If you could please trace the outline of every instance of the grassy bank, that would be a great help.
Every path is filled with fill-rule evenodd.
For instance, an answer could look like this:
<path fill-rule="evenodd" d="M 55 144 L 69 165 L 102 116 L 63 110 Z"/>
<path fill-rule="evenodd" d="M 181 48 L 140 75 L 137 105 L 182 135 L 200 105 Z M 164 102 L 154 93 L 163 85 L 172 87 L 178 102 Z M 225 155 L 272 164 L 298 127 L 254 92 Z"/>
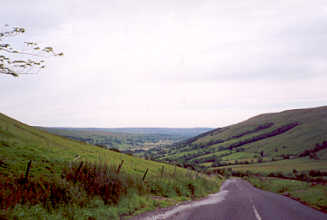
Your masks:
<path fill-rule="evenodd" d="M 219 185 L 215 178 L 209 178 L 208 176 L 178 167 L 134 157 L 76 141 L 74 141 L 44 132 L 19 122 L 4 115 L 0 114 L 0 201 L 1 207 L 0 218 L 9 219 L 69 219 L 117 219 L 121 216 L 125 216 L 173 204 L 179 201 L 204 196 L 214 191 L 218 191 Z M 25 178 L 26 166 L 31 159 L 32 163 L 27 182 Z M 117 169 L 123 160 L 123 163 L 118 173 Z"/>
<path fill-rule="evenodd" d="M 157 176 L 152 175 L 152 177 L 132 175 L 125 171 L 120 171 L 118 167 L 109 165 L 105 163 L 99 164 L 86 162 L 80 163 L 73 163 L 65 165 L 60 177 L 55 176 L 51 178 L 38 177 L 34 177 L 26 179 L 24 175 L 20 177 L 0 177 L 0 198 L 1 216 L 6 219 L 33 219 L 37 218 L 58 219 L 101 219 L 105 218 L 114 219 L 118 219 L 122 216 L 127 216 L 154 209 L 158 207 L 163 207 L 174 204 L 179 201 L 202 197 L 211 192 L 217 191 L 220 183 L 204 175 L 194 173 L 190 171 L 185 173 L 178 171 L 171 173 L 163 171 Z"/>
<path fill-rule="evenodd" d="M 302 181 L 294 180 L 290 180 L 271 177 L 252 177 L 254 176 L 246 178 L 250 183 L 256 187 L 264 190 L 273 192 L 278 193 L 284 195 L 301 202 L 311 207 L 316 209 L 327 213 L 327 189 L 326 185 L 310 183 Z"/>

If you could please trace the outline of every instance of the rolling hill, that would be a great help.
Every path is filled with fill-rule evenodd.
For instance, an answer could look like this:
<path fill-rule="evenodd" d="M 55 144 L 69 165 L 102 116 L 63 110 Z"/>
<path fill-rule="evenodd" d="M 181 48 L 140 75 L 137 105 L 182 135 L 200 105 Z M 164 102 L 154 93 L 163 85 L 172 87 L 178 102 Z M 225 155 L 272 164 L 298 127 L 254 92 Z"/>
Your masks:
<path fill-rule="evenodd" d="M 122 216 L 130 215 L 158 207 L 170 205 L 179 201 L 206 195 L 210 192 L 219 190 L 216 179 L 175 166 L 135 157 L 85 143 L 54 135 L 36 128 L 29 126 L 0 113 L 0 219 L 107 219 L 118 219 Z M 31 160 L 31 166 L 28 165 Z"/>
<path fill-rule="evenodd" d="M 184 141 L 180 142 L 169 147 L 164 147 L 152 149 L 148 152 L 155 160 L 178 163 L 188 166 L 197 167 L 201 169 L 211 167 L 211 168 L 241 164 L 249 164 L 299 158 L 309 158 L 318 160 L 327 159 L 327 106 L 314 108 L 289 110 L 283 112 L 263 114 L 253 117 L 245 121 L 229 126 L 215 129 Z"/>

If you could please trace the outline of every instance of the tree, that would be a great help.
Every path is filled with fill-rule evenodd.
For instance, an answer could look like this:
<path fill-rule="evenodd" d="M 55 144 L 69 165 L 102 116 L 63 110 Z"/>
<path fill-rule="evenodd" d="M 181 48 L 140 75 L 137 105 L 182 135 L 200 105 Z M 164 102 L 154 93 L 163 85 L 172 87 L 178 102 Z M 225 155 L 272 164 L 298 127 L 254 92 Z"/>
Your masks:
<path fill-rule="evenodd" d="M 63 56 L 63 52 L 56 53 L 53 48 L 49 46 L 43 47 L 34 42 L 24 42 L 23 47 L 19 49 L 13 46 L 9 42 L 9 38 L 14 37 L 21 35 L 25 33 L 25 29 L 20 27 L 10 27 L 6 24 L 5 26 L 6 31 L 0 32 L 0 74 L 6 74 L 11 75 L 17 77 L 22 74 L 31 74 L 38 73 L 41 69 L 45 68 L 45 59 L 51 56 Z"/>

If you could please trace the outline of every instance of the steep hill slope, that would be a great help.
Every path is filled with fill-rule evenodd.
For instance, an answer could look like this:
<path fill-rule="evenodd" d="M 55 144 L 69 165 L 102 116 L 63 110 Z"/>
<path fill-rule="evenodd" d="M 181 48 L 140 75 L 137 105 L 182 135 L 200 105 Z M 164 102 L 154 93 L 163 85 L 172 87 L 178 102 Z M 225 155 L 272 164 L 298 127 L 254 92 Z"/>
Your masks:
<path fill-rule="evenodd" d="M 33 166 L 38 168 L 30 171 L 35 174 L 39 173 L 43 175 L 51 173 L 47 167 L 52 165 L 56 168 L 60 168 L 60 165 L 66 162 L 86 160 L 91 161 L 96 161 L 101 160 L 112 164 L 113 165 L 118 165 L 124 159 L 124 164 L 123 168 L 130 172 L 137 174 L 142 175 L 147 168 L 151 171 L 148 175 L 155 174 L 164 166 L 166 170 L 174 171 L 175 167 L 165 164 L 130 156 L 125 154 L 119 153 L 99 147 L 81 142 L 72 140 L 51 134 L 27 125 L 4 115 L 0 113 L 0 157 L 1 163 L 0 170 L 0 174 L 16 175 L 24 171 L 29 160 L 33 160 Z M 184 172 L 184 169 L 176 167 L 179 170 Z"/>
<path fill-rule="evenodd" d="M 101 160 L 105 160 L 113 164 L 119 164 L 121 160 L 125 160 L 124 167 L 133 171 L 139 171 L 141 175 L 146 168 L 159 168 L 164 164 L 161 164 L 128 156 L 128 155 L 118 153 L 80 142 L 61 137 L 42 131 L 19 122 L 0 113 L 0 156 L 1 160 L 4 165 L 0 168 L 0 173 L 16 174 L 24 170 L 28 160 L 33 160 L 33 166 L 38 167 L 36 170 L 32 168 L 31 173 L 36 172 L 44 174 L 49 173 L 49 169 L 45 167 L 58 167 L 58 165 L 77 159 L 82 160 L 86 159 L 92 161 Z"/>
<path fill-rule="evenodd" d="M 56 219 L 119 219 L 119 216 L 126 215 L 155 208 L 158 206 L 171 204 L 183 199 L 188 199 L 201 196 L 218 189 L 218 185 L 215 179 L 179 167 L 147 160 L 116 152 L 81 142 L 75 141 L 48 133 L 29 126 L 6 116 L 0 113 L 0 219 L 33 219 L 37 218 Z M 26 168 L 29 161 L 32 161 L 29 176 L 25 175 Z M 165 199 L 167 196 L 174 199 Z M 161 200 L 156 200 L 157 196 Z"/>
<path fill-rule="evenodd" d="M 309 156 L 322 159 L 327 159 L 325 151 L 327 143 L 322 143 L 327 140 L 327 106 L 315 108 L 290 110 L 277 113 L 272 113 L 259 115 L 237 124 L 213 130 L 169 147 L 156 149 L 149 152 L 156 160 L 173 161 L 183 164 L 192 164 L 193 166 L 210 167 L 243 163 L 254 163 L 264 161 L 287 159 L 300 156 L 302 157 Z"/>

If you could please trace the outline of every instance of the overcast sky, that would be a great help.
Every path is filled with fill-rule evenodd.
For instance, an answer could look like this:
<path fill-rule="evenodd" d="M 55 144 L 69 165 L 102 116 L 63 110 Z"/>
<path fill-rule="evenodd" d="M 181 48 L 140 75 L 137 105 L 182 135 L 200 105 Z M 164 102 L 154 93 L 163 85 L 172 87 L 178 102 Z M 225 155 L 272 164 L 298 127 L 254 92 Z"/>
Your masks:
<path fill-rule="evenodd" d="M 296 108 L 313 107 L 327 104 L 327 1 L 323 0 L 140 0 L 95 0 L 91 1 L 39 0 L 1 0 L 0 15 L 1 24 L 18 25 L 26 28 L 26 34 L 15 38 L 15 42 L 36 41 L 42 44 L 48 44 L 65 53 L 64 57 L 47 59 L 48 68 L 36 75 L 27 75 L 16 78 L 9 76 L 0 76 L 0 112 L 32 125 L 49 126 L 104 127 L 204 127 L 220 127 L 241 121 L 258 114 Z"/>

